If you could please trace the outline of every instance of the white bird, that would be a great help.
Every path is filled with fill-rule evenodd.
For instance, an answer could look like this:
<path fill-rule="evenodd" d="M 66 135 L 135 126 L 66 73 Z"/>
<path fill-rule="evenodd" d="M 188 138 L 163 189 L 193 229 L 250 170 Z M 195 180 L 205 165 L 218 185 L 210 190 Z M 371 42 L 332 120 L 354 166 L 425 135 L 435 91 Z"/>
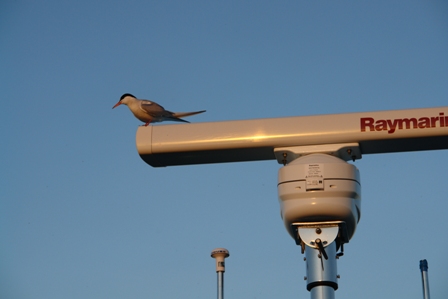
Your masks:
<path fill-rule="evenodd" d="M 193 112 L 180 112 L 174 113 L 170 111 L 166 110 L 160 105 L 152 101 L 146 100 L 141 100 L 137 98 L 131 94 L 125 92 L 121 97 L 118 103 L 113 106 L 112 109 L 122 104 L 127 105 L 136 118 L 144 122 L 146 127 L 150 123 L 166 121 L 176 121 L 190 123 L 187 121 L 180 118 L 201 113 L 205 112 L 205 110 Z"/>

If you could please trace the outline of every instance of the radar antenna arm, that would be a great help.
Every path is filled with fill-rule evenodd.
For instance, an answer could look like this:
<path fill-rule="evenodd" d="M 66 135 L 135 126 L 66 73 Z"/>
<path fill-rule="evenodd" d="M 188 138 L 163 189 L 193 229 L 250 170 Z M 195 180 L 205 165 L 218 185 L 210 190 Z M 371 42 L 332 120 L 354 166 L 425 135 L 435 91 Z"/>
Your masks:
<path fill-rule="evenodd" d="M 278 148 L 319 146 L 339 144 L 359 144 L 359 153 L 347 152 L 347 156 L 358 160 L 357 155 L 427 150 L 448 149 L 448 107 L 337 114 L 228 121 L 167 125 L 155 125 L 137 128 L 136 144 L 139 155 L 145 162 L 154 167 L 231 162 L 238 162 L 277 159 L 282 163 L 289 159 L 282 152 L 278 158 L 273 151 Z"/>

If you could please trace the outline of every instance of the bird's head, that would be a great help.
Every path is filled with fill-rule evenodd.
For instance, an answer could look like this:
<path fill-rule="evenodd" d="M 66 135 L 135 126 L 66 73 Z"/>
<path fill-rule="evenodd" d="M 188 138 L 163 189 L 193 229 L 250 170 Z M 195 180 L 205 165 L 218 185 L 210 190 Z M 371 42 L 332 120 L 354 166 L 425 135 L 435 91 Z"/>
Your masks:
<path fill-rule="evenodd" d="M 127 105 L 131 99 L 135 99 L 137 98 L 133 95 L 129 93 L 126 93 L 122 95 L 118 103 L 113 106 L 113 108 L 114 108 L 122 104 L 123 104 Z"/>

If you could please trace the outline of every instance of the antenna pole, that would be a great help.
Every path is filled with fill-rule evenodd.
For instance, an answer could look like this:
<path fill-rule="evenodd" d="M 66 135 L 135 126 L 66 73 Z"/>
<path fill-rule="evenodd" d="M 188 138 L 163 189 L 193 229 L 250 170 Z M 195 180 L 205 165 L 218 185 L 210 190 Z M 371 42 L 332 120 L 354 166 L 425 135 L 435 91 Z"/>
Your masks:
<path fill-rule="evenodd" d="M 344 235 L 343 228 L 346 224 L 337 220 L 332 222 L 304 223 L 293 223 L 292 225 L 297 233 L 297 242 L 302 248 L 302 254 L 304 251 L 305 255 L 307 274 L 305 278 L 307 281 L 307 289 L 310 293 L 312 299 L 335 299 L 335 292 L 338 288 L 338 281 L 337 266 L 336 259 L 344 253 L 337 254 L 337 243 L 344 243 Z"/>
<path fill-rule="evenodd" d="M 336 251 L 336 242 L 333 242 L 325 248 L 327 260 L 318 249 L 307 246 L 306 245 L 305 252 L 307 267 L 307 288 L 310 293 L 310 299 L 335 299 L 335 291 L 338 287 L 337 280 Z"/>
<path fill-rule="evenodd" d="M 422 260 L 420 260 L 420 268 L 422 276 L 423 295 L 423 298 L 426 299 L 430 299 L 429 287 L 428 276 L 428 264 L 426 259 Z"/>
<path fill-rule="evenodd" d="M 223 299 L 224 297 L 224 289 L 223 272 L 219 271 L 218 273 L 217 271 L 217 287 L 218 285 L 217 292 L 217 298 L 219 299 Z"/>
<path fill-rule="evenodd" d="M 224 259 L 228 257 L 229 257 L 229 252 L 227 249 L 223 248 L 217 248 L 212 251 L 211 256 L 211 257 L 216 259 L 216 263 L 217 281 L 217 298 L 220 299 L 224 299 L 224 280 L 225 264 Z"/>

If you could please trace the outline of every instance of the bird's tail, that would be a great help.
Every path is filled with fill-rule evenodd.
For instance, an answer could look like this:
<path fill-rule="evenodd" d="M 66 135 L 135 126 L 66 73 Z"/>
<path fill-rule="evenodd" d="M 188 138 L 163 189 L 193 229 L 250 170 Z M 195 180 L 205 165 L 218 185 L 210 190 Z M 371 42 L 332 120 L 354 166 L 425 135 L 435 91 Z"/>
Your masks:
<path fill-rule="evenodd" d="M 201 110 L 203 111 L 189 112 L 179 112 L 173 113 L 173 116 L 177 118 L 180 118 L 189 116 L 199 114 L 204 112 L 207 110 Z"/>

